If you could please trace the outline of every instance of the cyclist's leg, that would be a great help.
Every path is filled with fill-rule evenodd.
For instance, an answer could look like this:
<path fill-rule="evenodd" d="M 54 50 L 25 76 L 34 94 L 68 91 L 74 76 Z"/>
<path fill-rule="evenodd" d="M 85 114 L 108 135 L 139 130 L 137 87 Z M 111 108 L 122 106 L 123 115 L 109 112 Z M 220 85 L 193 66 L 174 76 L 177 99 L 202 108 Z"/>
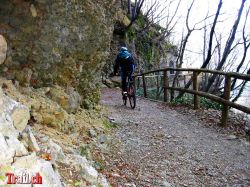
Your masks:
<path fill-rule="evenodd" d="M 122 87 L 122 90 L 123 92 L 127 90 L 126 80 L 127 78 L 126 73 L 124 68 L 122 68 L 121 71 Z"/>
<path fill-rule="evenodd" d="M 133 81 L 132 76 L 134 72 L 135 66 L 136 65 L 132 64 L 130 66 L 129 78 L 128 76 L 129 80 L 129 81 Z"/>

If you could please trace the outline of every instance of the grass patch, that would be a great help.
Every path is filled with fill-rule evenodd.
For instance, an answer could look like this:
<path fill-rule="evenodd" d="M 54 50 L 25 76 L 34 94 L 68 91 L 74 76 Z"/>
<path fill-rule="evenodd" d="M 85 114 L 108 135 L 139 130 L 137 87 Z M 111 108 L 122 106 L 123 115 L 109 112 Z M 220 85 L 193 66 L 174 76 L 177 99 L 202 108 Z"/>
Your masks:
<path fill-rule="evenodd" d="M 204 97 L 200 97 L 200 106 L 203 108 L 207 109 L 211 109 L 222 110 L 223 106 L 222 104 L 218 103 Z M 178 99 L 174 99 L 171 103 L 176 104 L 186 105 L 189 106 L 193 106 L 193 96 L 191 95 L 186 95 Z"/>

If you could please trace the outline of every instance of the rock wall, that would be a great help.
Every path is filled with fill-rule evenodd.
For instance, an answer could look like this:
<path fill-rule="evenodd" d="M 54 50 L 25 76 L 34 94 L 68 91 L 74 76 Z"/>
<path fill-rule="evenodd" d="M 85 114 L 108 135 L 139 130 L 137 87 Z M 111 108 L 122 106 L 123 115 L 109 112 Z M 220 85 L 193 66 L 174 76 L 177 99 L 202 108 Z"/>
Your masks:
<path fill-rule="evenodd" d="M 19 140 L 27 125 L 29 118 L 29 112 L 28 108 L 15 101 L 4 95 L 4 94 L 0 88 L 0 151 L 0 185 L 7 184 L 7 178 L 6 173 L 14 173 L 17 175 L 21 172 L 28 172 L 35 175 L 37 171 L 40 172 L 44 179 L 43 178 L 44 183 L 43 186 L 62 186 L 59 176 L 53 169 L 51 163 L 37 157 L 35 153 L 30 154 L 27 147 Z M 32 145 L 36 144 L 36 140 L 34 138 L 31 131 L 28 135 L 32 135 L 32 140 L 28 137 L 26 143 Z"/>
<path fill-rule="evenodd" d="M 11 173 L 17 176 L 22 176 L 26 174 L 34 176 L 38 173 L 42 178 L 42 186 L 60 187 L 61 186 L 99 186 L 108 187 L 109 185 L 105 177 L 94 168 L 94 162 L 86 159 L 86 155 L 79 151 L 81 147 L 86 146 L 80 139 L 84 137 L 80 129 L 87 128 L 86 121 L 82 112 L 79 117 L 67 114 L 67 112 L 60 108 L 60 105 L 46 97 L 45 91 L 49 93 L 50 89 L 38 89 L 34 96 L 31 89 L 28 95 L 28 88 L 24 88 L 27 95 L 23 95 L 13 86 L 11 81 L 4 80 L 0 78 L 0 165 L 0 186 L 6 186 L 8 180 L 7 173 Z M 69 121 L 71 117 L 74 119 L 74 130 L 80 134 L 70 133 L 69 127 L 70 123 Z M 60 98 L 52 92 L 61 93 L 61 88 L 51 88 L 51 94 L 56 99 Z M 7 94 L 26 104 L 26 106 L 10 98 Z M 67 135 L 58 130 L 63 128 L 67 128 Z M 24 186 L 32 186 L 30 183 Z M 54 129 L 49 127 L 54 127 Z"/>
<path fill-rule="evenodd" d="M 67 0 L 7 0 L 1 0 L 0 9 L 0 34 L 4 36 L 8 44 L 7 58 L 0 67 L 0 72 L 9 79 L 14 79 L 19 81 L 21 85 L 37 87 L 46 86 L 57 84 L 64 87 L 70 86 L 75 88 L 83 98 L 82 103 L 86 105 L 98 102 L 99 97 L 98 86 L 101 70 L 108 54 L 113 28 L 113 21 L 115 13 L 116 1 L 106 0 L 75 0 L 71 1 Z"/>

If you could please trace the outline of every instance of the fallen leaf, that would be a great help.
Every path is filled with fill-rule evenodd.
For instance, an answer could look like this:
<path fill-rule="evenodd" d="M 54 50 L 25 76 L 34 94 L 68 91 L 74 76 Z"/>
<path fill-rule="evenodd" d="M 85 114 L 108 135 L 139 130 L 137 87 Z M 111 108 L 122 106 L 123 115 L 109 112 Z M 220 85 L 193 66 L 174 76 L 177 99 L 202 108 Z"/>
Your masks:
<path fill-rule="evenodd" d="M 47 161 L 50 161 L 52 159 L 51 154 L 47 153 L 43 153 L 43 155 L 42 153 L 40 157 L 43 159 Z"/>

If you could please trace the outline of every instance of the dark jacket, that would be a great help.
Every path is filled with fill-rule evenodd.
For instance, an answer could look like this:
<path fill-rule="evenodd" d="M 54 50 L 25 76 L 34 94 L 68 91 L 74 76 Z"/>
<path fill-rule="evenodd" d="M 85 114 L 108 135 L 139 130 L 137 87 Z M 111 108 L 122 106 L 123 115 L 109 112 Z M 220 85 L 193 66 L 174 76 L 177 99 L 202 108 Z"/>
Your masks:
<path fill-rule="evenodd" d="M 118 71 L 119 67 L 120 67 L 122 72 L 128 71 L 133 72 L 134 70 L 134 60 L 131 54 L 126 50 L 120 50 L 120 51 L 117 56 L 115 62 L 114 71 L 115 75 Z"/>

